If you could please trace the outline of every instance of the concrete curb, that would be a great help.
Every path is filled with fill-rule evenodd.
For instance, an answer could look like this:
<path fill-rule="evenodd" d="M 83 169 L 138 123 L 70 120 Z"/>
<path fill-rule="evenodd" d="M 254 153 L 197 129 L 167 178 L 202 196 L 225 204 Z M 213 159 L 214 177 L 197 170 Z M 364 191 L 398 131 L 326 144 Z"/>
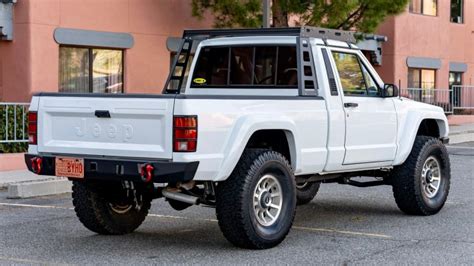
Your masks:
<path fill-rule="evenodd" d="M 450 140 L 450 144 L 456 144 L 466 142 L 474 142 L 474 131 L 468 130 L 470 131 L 459 132 L 453 133 L 449 135 Z"/>
<path fill-rule="evenodd" d="M 8 193 L 7 198 L 13 199 L 34 197 L 67 193 L 72 191 L 72 183 L 68 180 L 64 178 L 57 178 L 52 180 L 35 181 L 29 182 L 23 182 L 10 184 L 8 187 Z"/>

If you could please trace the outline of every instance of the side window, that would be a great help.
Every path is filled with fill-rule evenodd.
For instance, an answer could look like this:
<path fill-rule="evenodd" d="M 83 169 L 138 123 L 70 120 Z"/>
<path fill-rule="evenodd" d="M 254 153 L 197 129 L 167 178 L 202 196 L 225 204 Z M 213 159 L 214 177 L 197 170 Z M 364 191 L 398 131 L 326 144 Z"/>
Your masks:
<path fill-rule="evenodd" d="M 204 86 L 202 85 L 213 86 L 226 85 L 228 77 L 229 53 L 229 48 L 211 47 L 213 48 L 207 47 L 202 49 L 194 71 L 192 82 L 193 86 Z"/>
<path fill-rule="evenodd" d="M 359 59 L 358 55 L 354 54 L 339 52 L 333 52 L 333 55 L 339 75 L 344 94 L 344 95 L 349 96 L 380 96 L 380 91 L 378 86 L 376 82 L 373 78 L 369 71 L 366 67 Z"/>
<path fill-rule="evenodd" d="M 349 96 L 360 96 L 367 95 L 367 90 L 366 83 L 357 55 L 353 54 L 338 52 L 333 52 L 333 54 L 336 65 L 339 75 L 344 94 L 344 95 Z"/>
<path fill-rule="evenodd" d="M 362 71 L 363 71 L 364 79 L 366 84 L 368 96 L 380 96 L 380 92 L 379 88 L 377 84 L 371 75 L 369 71 L 364 64 L 361 63 Z"/>
<path fill-rule="evenodd" d="M 296 46 L 279 46 L 263 45 L 261 46 L 202 47 L 192 78 L 192 88 L 199 88 L 213 87 L 222 88 L 230 88 L 228 87 L 243 88 L 265 87 L 272 88 L 278 87 L 285 88 L 297 88 L 298 80 L 297 69 Z"/>

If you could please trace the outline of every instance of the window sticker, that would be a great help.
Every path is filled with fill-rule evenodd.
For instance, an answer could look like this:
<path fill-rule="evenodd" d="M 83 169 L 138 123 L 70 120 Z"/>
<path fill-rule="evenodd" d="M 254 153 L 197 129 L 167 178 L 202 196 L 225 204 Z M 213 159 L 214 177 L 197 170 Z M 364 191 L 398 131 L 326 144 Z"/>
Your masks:
<path fill-rule="evenodd" d="M 198 84 L 204 84 L 206 83 L 206 79 L 202 78 L 195 78 L 193 81 L 193 83 Z"/>

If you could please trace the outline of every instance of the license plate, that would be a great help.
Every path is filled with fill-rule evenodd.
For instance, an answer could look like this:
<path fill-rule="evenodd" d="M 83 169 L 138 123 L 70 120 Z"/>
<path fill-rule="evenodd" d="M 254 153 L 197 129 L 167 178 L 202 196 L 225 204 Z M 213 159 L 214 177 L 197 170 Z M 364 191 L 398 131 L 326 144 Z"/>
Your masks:
<path fill-rule="evenodd" d="M 79 178 L 84 178 L 84 159 L 76 158 L 56 157 L 55 162 L 55 175 L 58 176 L 62 177 Z"/>

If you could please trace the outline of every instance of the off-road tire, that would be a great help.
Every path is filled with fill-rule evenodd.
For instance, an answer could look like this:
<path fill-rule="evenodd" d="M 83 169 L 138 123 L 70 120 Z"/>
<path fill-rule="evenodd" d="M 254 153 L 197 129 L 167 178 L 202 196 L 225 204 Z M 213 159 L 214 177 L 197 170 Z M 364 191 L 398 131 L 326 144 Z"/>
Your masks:
<path fill-rule="evenodd" d="M 81 223 L 90 230 L 96 233 L 106 235 L 120 235 L 130 233 L 139 227 L 147 216 L 151 203 L 151 199 L 143 194 L 140 209 L 133 207 L 123 213 L 118 213 L 111 208 L 110 194 L 117 198 L 121 184 L 117 183 L 108 184 L 102 187 L 100 183 L 91 184 L 83 181 L 73 181 L 72 194 L 74 209 Z"/>
<path fill-rule="evenodd" d="M 444 205 L 448 196 L 450 185 L 451 174 L 449 156 L 445 146 L 436 138 L 425 136 L 417 136 L 414 143 L 411 153 L 403 164 L 394 168 L 390 180 L 392 183 L 395 200 L 400 210 L 407 214 L 416 215 L 433 215 L 440 211 Z M 425 162 L 430 156 L 435 157 L 439 162 L 441 170 L 441 179 L 438 191 L 433 198 L 427 197 L 423 191 L 422 183 L 422 169 Z"/>
<path fill-rule="evenodd" d="M 301 187 L 296 186 L 297 196 L 297 205 L 303 205 L 308 203 L 312 201 L 317 194 L 319 190 L 321 182 L 311 182 L 305 184 Z"/>
<path fill-rule="evenodd" d="M 249 149 L 245 150 L 231 176 L 225 181 L 218 184 L 216 191 L 216 212 L 219 226 L 226 239 L 236 246 L 243 248 L 256 249 L 264 249 L 274 247 L 283 241 L 291 228 L 294 219 L 296 206 L 296 196 L 295 179 L 292 168 L 285 157 L 279 153 L 274 151 L 263 149 Z M 262 226 L 257 220 L 253 203 L 254 191 L 259 180 L 269 174 L 273 175 L 281 185 L 282 197 L 281 203 L 282 207 L 280 212 L 273 225 L 268 226 Z"/>

